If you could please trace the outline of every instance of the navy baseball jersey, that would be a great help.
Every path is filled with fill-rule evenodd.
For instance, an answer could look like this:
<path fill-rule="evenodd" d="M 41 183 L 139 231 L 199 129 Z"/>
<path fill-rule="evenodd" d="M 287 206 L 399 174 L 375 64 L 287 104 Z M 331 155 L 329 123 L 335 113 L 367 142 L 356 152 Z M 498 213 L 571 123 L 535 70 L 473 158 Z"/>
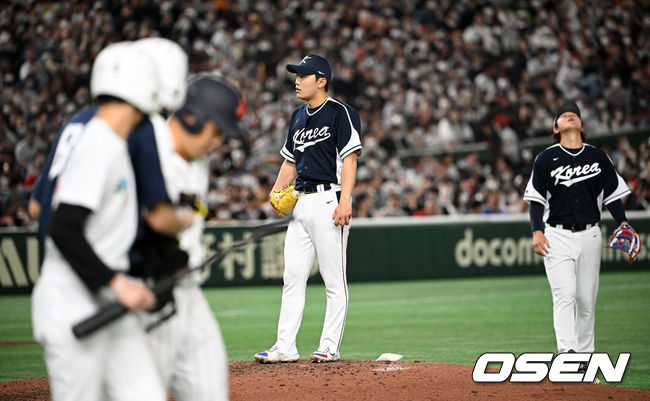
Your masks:
<path fill-rule="evenodd" d="M 362 148 L 360 140 L 360 119 L 358 113 L 350 106 L 333 98 L 329 97 L 322 105 L 314 109 L 309 109 L 307 104 L 303 104 L 295 109 L 291 116 L 288 137 L 281 151 L 282 156 L 289 161 L 296 164 L 297 175 L 295 189 L 300 189 L 320 184 L 340 184 L 342 163 L 344 158 L 353 152 L 360 152 Z"/>
<path fill-rule="evenodd" d="M 558 143 L 541 152 L 537 157 L 533 166 L 533 171 L 525 191 L 524 200 L 528 202 L 534 201 L 545 205 L 544 221 L 550 224 L 592 224 L 600 221 L 602 206 L 610 203 L 627 195 L 630 191 L 625 182 L 617 172 L 610 158 L 601 150 L 586 143 L 579 149 L 566 149 Z"/>
<path fill-rule="evenodd" d="M 128 138 L 128 148 L 136 180 L 138 204 L 139 209 L 149 209 L 159 203 L 167 202 L 171 203 L 169 195 L 167 191 L 163 175 L 154 128 L 151 120 L 145 119 Z"/>
<path fill-rule="evenodd" d="M 32 197 L 39 202 L 41 209 L 39 219 L 38 236 L 42 241 L 47 234 L 52 213 L 52 200 L 58 178 L 67 163 L 68 158 L 72 149 L 79 139 L 79 134 L 83 131 L 83 127 L 96 115 L 97 106 L 90 106 L 73 115 L 62 127 L 54 141 L 33 192 Z M 169 198 L 166 192 L 158 158 L 155 142 L 150 145 L 154 135 L 153 127 L 149 119 L 144 119 L 134 130 L 128 140 L 129 150 L 136 177 L 139 207 L 150 206 L 160 201 L 164 201 Z"/>

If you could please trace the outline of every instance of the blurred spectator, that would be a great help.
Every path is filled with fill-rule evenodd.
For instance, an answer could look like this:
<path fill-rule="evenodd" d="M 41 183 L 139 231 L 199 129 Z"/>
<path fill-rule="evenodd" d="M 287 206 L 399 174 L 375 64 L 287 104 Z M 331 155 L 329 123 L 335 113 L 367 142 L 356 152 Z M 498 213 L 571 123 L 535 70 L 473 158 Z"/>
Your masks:
<path fill-rule="evenodd" d="M 23 165 L 27 165 L 31 164 L 35 162 L 37 153 L 41 150 L 45 150 L 47 146 L 41 138 L 37 138 L 35 132 L 28 132 L 23 139 L 19 140 L 15 147 L 15 154 L 16 162 Z"/>
<path fill-rule="evenodd" d="M 435 192 L 431 191 L 425 196 L 424 205 L 421 209 L 414 212 L 412 216 L 430 216 L 439 215 L 440 211 L 438 203 L 438 196 Z"/>
<path fill-rule="evenodd" d="M 385 205 L 375 212 L 375 216 L 380 217 L 384 217 L 407 216 L 406 212 L 402 209 L 401 204 L 401 199 L 396 193 L 392 193 L 388 195 Z"/>
<path fill-rule="evenodd" d="M 489 190 L 487 194 L 486 200 L 485 204 L 481 210 L 481 214 L 503 214 L 504 212 L 501 207 L 501 196 L 499 190 Z"/>
<path fill-rule="evenodd" d="M 353 217 L 360 217 L 367 218 L 372 217 L 373 213 L 373 209 L 372 200 L 370 196 L 366 193 L 362 192 L 354 199 L 353 208 Z"/>
<path fill-rule="evenodd" d="M 406 216 L 407 215 L 413 215 L 420 207 L 417 194 L 411 187 L 406 187 L 404 190 L 402 202 L 402 208 Z"/>
<path fill-rule="evenodd" d="M 598 135 L 650 128 L 650 18 L 644 3 L 624 1 L 597 7 L 585 1 L 534 2 L 467 0 L 452 2 L 411 1 L 373 2 L 362 0 L 285 1 L 203 2 L 188 0 L 97 2 L 80 1 L 48 2 L 30 0 L 6 2 L 0 10 L 0 156 L 0 217 L 4 225 L 28 225 L 21 212 L 48 149 L 62 123 L 76 110 L 89 103 L 88 82 L 90 69 L 98 51 L 111 42 L 163 35 L 181 44 L 189 54 L 192 71 L 227 75 L 239 83 L 250 104 L 243 120 L 251 136 L 247 143 L 230 142 L 212 156 L 208 204 L 211 221 L 271 217 L 267 199 L 269 179 L 282 161 L 279 153 L 288 132 L 285 117 L 298 102 L 286 89 L 293 83 L 283 67 L 310 52 L 321 53 L 333 62 L 334 75 L 329 91 L 354 106 L 361 114 L 364 151 L 359 165 L 356 215 L 410 215 L 423 208 L 436 189 L 439 213 L 480 213 L 494 192 L 500 196 L 500 211 L 525 212 L 525 206 L 514 200 L 528 180 L 534 154 L 520 143 L 532 137 L 549 137 L 554 112 L 564 99 L 576 99 L 583 113 L 587 142 Z M 650 179 L 647 144 L 638 148 L 620 143 L 613 148 L 612 157 L 619 171 L 635 191 L 628 201 L 647 210 L 646 186 Z M 465 152 L 461 145 L 484 141 L 488 148 L 487 163 L 482 163 L 477 152 Z M 447 147 L 455 153 L 432 157 Z M 404 152 L 418 155 L 404 159 Z"/>

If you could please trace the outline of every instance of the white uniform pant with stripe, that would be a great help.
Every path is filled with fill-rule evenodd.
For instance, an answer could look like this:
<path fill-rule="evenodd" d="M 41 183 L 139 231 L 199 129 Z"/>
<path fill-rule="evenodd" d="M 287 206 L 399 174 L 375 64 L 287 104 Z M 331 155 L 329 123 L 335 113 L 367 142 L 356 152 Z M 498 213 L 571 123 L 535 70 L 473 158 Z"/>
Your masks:
<path fill-rule="evenodd" d="M 545 235 L 550 245 L 550 250 L 544 260 L 545 269 L 552 293 L 553 303 L 553 316 L 558 352 L 562 353 L 571 350 L 578 352 L 594 352 L 594 333 L 596 300 L 598 291 L 600 266 L 602 247 L 602 235 L 600 229 L 597 225 L 588 229 L 578 232 L 547 226 Z"/>
<path fill-rule="evenodd" d="M 177 401 L 217 401 L 228 400 L 228 371 L 226 350 L 218 324 L 198 284 L 192 282 L 189 276 L 173 291 L 177 313 L 149 332 L 148 338 L 151 349 L 166 387 L 172 391 Z M 150 323 L 157 319 L 156 315 L 150 315 L 145 318 Z"/>
<path fill-rule="evenodd" d="M 82 339 L 73 337 L 72 326 L 98 311 L 97 298 L 87 289 L 80 279 L 63 259 L 57 259 L 51 249 L 43 264 L 41 275 L 35 286 L 32 298 L 32 318 L 34 337 L 44 348 L 44 356 L 50 382 L 50 389 L 53 401 L 93 401 L 166 400 L 165 389 L 147 344 L 146 333 L 134 314 L 129 313 Z"/>
<path fill-rule="evenodd" d="M 329 352 L 334 353 L 339 352 L 347 314 L 348 300 L 348 293 L 346 273 L 346 251 L 350 225 L 342 227 L 335 226 L 332 216 L 338 204 L 337 190 L 333 188 L 327 191 L 308 194 L 300 193 L 286 236 L 284 252 L 285 259 L 284 282 L 276 345 L 281 353 L 290 354 L 297 352 L 296 338 L 301 322 L 305 303 L 306 285 L 316 257 L 318 258 L 320 273 L 325 285 L 327 301 L 325 318 L 319 345 L 321 351 L 329 347 Z"/>

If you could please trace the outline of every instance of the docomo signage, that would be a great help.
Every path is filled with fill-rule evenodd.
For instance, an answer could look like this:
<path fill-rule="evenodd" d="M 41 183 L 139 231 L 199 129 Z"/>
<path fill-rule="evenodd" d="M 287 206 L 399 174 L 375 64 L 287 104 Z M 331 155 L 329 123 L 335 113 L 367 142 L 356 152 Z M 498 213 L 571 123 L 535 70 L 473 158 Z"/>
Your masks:
<path fill-rule="evenodd" d="M 532 236 L 528 235 L 517 237 L 512 237 L 500 230 L 496 230 L 488 237 L 477 236 L 472 228 L 466 228 L 463 232 L 463 236 L 457 240 L 454 246 L 454 260 L 458 267 L 465 269 L 474 266 L 479 268 L 504 266 L 511 267 L 531 266 L 543 263 L 543 258 L 534 253 L 532 245 Z M 607 242 L 603 242 L 601 262 L 627 261 L 627 254 L 605 246 Z M 650 260 L 650 252 L 642 245 L 637 261 Z M 645 244 L 650 240 L 650 234 L 638 231 L 641 244 Z M 611 234 L 605 225 L 601 225 L 602 238 L 606 241 L 610 238 Z"/>
<path fill-rule="evenodd" d="M 517 358 L 511 353 L 485 353 L 477 359 L 472 375 L 474 382 L 503 382 L 510 377 L 510 382 L 539 382 L 548 376 L 550 382 L 594 382 L 599 369 L 605 380 L 611 383 L 617 383 L 621 381 L 630 357 L 630 353 L 620 353 L 614 366 L 607 353 L 562 353 L 553 358 L 554 353 L 523 353 Z M 489 363 L 500 363 L 501 365 L 496 372 L 487 372 Z M 585 372 L 578 372 L 581 363 L 587 363 L 587 368 Z M 549 367 L 548 362 L 552 362 Z M 513 368 L 516 370 L 513 374 Z"/>

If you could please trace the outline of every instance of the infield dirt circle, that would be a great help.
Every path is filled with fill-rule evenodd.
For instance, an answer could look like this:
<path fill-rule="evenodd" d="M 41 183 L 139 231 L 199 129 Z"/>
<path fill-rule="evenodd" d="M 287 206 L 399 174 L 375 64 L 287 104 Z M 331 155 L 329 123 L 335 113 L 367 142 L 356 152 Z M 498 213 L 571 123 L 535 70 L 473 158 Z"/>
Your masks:
<path fill-rule="evenodd" d="M 258 400 L 269 401 L 280 400 L 303 401 L 322 400 L 386 401 L 403 400 L 600 400 L 650 400 L 650 391 L 646 391 L 593 384 L 557 384 L 546 381 L 533 384 L 500 383 L 496 384 L 477 384 L 472 381 L 472 367 L 428 362 L 394 362 L 390 363 L 369 361 L 343 360 L 338 362 L 317 364 L 306 361 L 288 364 L 260 365 L 253 362 L 230 362 L 230 399 L 234 401 L 243 400 Z M 0 400 L 50 400 L 47 379 L 43 378 L 0 383 Z"/>

